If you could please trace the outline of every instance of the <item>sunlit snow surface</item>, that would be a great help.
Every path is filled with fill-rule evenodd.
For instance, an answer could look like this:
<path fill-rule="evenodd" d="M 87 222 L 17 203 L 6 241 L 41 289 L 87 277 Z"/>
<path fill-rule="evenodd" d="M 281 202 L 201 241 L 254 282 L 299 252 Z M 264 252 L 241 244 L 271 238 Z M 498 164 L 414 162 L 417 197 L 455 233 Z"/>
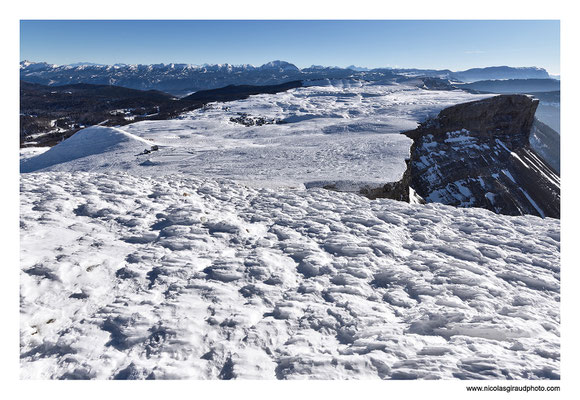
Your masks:
<path fill-rule="evenodd" d="M 398 181 L 407 167 L 405 161 L 409 156 L 411 140 L 400 133 L 415 128 L 419 122 L 453 104 L 480 99 L 490 95 L 474 95 L 461 91 L 430 91 L 404 85 L 375 85 L 352 81 L 333 81 L 332 85 L 304 87 L 277 94 L 256 95 L 244 100 L 222 103 L 213 103 L 208 107 L 188 113 L 178 119 L 163 121 L 144 121 L 121 127 L 122 130 L 159 145 L 159 151 L 143 154 L 146 146 L 139 142 L 125 148 L 58 163 L 43 170 L 58 171 L 96 171 L 125 170 L 138 175 L 161 175 L 173 173 L 230 178 L 260 187 L 308 187 L 332 184 L 343 190 L 356 190 L 365 186 L 379 186 L 385 183 Z M 249 127 L 230 120 L 241 114 L 285 123 Z"/>
<path fill-rule="evenodd" d="M 440 205 L 415 205 L 389 200 L 370 200 L 355 194 L 333 192 L 322 189 L 256 189 L 225 180 L 178 177 L 138 177 L 122 173 L 40 173 L 21 176 L 21 372 L 23 378 L 287 378 L 315 378 L 530 379 L 559 377 L 559 221 L 530 216 L 508 217 L 480 209 L 461 209 Z"/>
<path fill-rule="evenodd" d="M 169 378 L 454 379 L 559 378 L 559 221 L 528 216 L 506 217 L 479 209 L 461 209 L 440 205 L 414 205 L 388 200 L 370 200 L 356 194 L 303 188 L 333 183 L 346 191 L 400 179 L 411 141 L 400 133 L 449 105 L 481 98 L 462 92 L 427 91 L 408 86 L 384 86 L 334 82 L 334 86 L 301 88 L 274 95 L 262 95 L 196 110 L 176 120 L 141 122 L 118 128 L 92 127 L 34 157 L 27 151 L 21 152 L 22 172 L 40 171 L 21 175 L 21 374 L 23 378 L 111 378 L 122 379 Z M 284 120 L 288 123 L 248 127 L 231 121 L 242 113 L 267 120 Z"/>

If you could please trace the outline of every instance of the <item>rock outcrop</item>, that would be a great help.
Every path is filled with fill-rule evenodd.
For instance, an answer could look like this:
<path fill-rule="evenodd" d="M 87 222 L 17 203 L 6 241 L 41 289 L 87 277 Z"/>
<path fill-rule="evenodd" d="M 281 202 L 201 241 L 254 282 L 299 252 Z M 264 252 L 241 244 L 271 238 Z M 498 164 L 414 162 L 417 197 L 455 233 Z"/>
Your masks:
<path fill-rule="evenodd" d="M 534 120 L 534 115 L 539 102 L 525 95 L 501 95 L 485 99 L 456 105 L 442 110 L 436 118 L 428 120 L 419 126 L 416 130 L 405 132 L 407 136 L 413 139 L 419 138 L 427 134 L 442 136 L 448 132 L 457 131 L 464 129 L 477 134 L 481 139 L 500 139 L 506 144 L 521 146 L 527 144 L 530 130 Z"/>
<path fill-rule="evenodd" d="M 546 217 L 560 218 L 560 180 L 557 172 L 539 157 L 529 144 L 529 138 L 538 101 L 525 95 L 501 95 L 495 97 L 450 107 L 440 112 L 436 118 L 427 121 L 414 130 L 404 133 L 415 141 L 411 149 L 410 170 L 410 185 L 426 202 L 437 202 L 462 207 L 482 207 L 502 214 L 513 215 L 531 214 Z"/>

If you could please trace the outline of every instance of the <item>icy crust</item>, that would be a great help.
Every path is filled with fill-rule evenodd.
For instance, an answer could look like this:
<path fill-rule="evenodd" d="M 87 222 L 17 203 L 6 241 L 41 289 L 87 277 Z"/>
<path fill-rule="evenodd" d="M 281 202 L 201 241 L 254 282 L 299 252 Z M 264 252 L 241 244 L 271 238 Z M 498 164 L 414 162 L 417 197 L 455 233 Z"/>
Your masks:
<path fill-rule="evenodd" d="M 355 81 L 350 84 L 330 79 L 326 85 L 300 88 L 281 93 L 257 95 L 244 100 L 211 104 L 173 120 L 143 121 L 124 126 L 111 133 L 100 130 L 82 130 L 41 156 L 23 163 L 22 172 L 47 171 L 85 171 L 100 172 L 118 170 L 146 176 L 156 176 L 179 173 L 191 175 L 230 178 L 260 187 L 294 187 L 333 186 L 340 190 L 355 191 L 367 187 L 374 188 L 400 180 L 407 167 L 405 160 L 409 157 L 412 141 L 399 133 L 416 127 L 418 122 L 448 106 L 489 96 L 469 94 L 463 91 L 429 91 L 406 85 L 376 85 Z M 74 140 L 79 135 L 101 143 L 104 138 L 141 138 L 146 142 L 130 140 L 119 147 L 110 146 L 99 153 L 93 150 L 81 157 L 69 156 L 98 147 L 87 141 Z M 157 151 L 147 152 L 152 143 L 159 145 Z"/>
<path fill-rule="evenodd" d="M 529 216 L 506 217 L 481 209 L 460 209 L 437 204 L 415 205 L 385 199 L 372 201 L 357 195 L 324 190 L 254 189 L 226 180 L 175 177 L 143 178 L 120 173 L 44 173 L 21 175 L 21 365 L 23 378 L 173 379 L 198 378 L 338 379 L 355 378 L 408 379 L 555 379 L 559 377 L 559 230 L 559 220 Z"/>

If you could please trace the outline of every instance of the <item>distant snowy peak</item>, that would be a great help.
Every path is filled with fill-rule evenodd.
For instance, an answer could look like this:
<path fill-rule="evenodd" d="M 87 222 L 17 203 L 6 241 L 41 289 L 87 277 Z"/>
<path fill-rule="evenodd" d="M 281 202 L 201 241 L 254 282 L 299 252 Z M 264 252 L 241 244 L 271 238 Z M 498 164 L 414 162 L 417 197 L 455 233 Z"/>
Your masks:
<path fill-rule="evenodd" d="M 298 72 L 301 70 L 293 64 L 292 64 L 288 62 L 279 60 L 275 60 L 262 65 L 260 69 L 266 70 L 267 69 L 274 69 L 284 71 L 293 71 Z"/>
<path fill-rule="evenodd" d="M 20 62 L 20 70 L 34 71 L 41 70 L 57 68 L 58 66 L 55 64 L 49 64 L 45 62 L 33 62 L 26 60 Z"/>
<path fill-rule="evenodd" d="M 24 60 L 20 62 L 20 69 L 22 69 L 26 68 L 35 63 L 27 60 Z"/>

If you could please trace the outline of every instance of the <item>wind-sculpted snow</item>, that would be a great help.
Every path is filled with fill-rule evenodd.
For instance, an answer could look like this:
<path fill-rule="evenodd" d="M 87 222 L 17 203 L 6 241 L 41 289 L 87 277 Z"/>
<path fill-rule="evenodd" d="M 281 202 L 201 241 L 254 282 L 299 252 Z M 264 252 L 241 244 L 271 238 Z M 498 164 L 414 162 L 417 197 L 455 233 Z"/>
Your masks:
<path fill-rule="evenodd" d="M 144 121 L 123 126 L 121 136 L 117 128 L 113 134 L 105 132 L 106 127 L 84 129 L 36 159 L 32 158 L 22 164 L 22 172 L 47 171 L 130 171 L 135 175 L 156 176 L 177 173 L 199 176 L 224 177 L 246 182 L 258 187 L 307 187 L 332 185 L 340 190 L 356 191 L 364 187 L 380 187 L 386 183 L 399 181 L 407 168 L 406 161 L 412 141 L 399 133 L 416 127 L 418 122 L 450 105 L 486 97 L 490 95 L 474 95 L 461 91 L 430 91 L 407 85 L 375 85 L 356 80 L 344 81 L 329 80 L 325 85 L 300 88 L 281 93 L 256 95 L 244 100 L 212 104 L 172 120 Z M 115 139 L 115 143 L 105 151 L 94 154 L 86 153 L 94 146 L 87 142 L 90 137 L 103 148 L 103 136 Z M 150 145 L 133 140 L 124 141 L 122 148 L 116 145 L 119 137 L 129 138 L 133 135 L 159 145 L 157 151 L 149 152 Z M 67 155 L 72 153 L 85 155 L 73 159 Z M 84 141 L 75 140 L 75 136 L 83 136 Z M 82 143 L 83 149 L 75 150 Z"/>
<path fill-rule="evenodd" d="M 501 216 L 482 209 L 460 209 L 437 204 L 415 205 L 388 200 L 369 200 L 359 195 L 322 190 L 254 189 L 226 180 L 179 177 L 144 178 L 121 173 L 46 173 L 21 175 L 21 361 L 23 378 L 169 379 L 200 378 L 336 379 L 340 378 L 423 379 L 559 379 L 559 230 L 559 221 L 550 218 Z"/>

